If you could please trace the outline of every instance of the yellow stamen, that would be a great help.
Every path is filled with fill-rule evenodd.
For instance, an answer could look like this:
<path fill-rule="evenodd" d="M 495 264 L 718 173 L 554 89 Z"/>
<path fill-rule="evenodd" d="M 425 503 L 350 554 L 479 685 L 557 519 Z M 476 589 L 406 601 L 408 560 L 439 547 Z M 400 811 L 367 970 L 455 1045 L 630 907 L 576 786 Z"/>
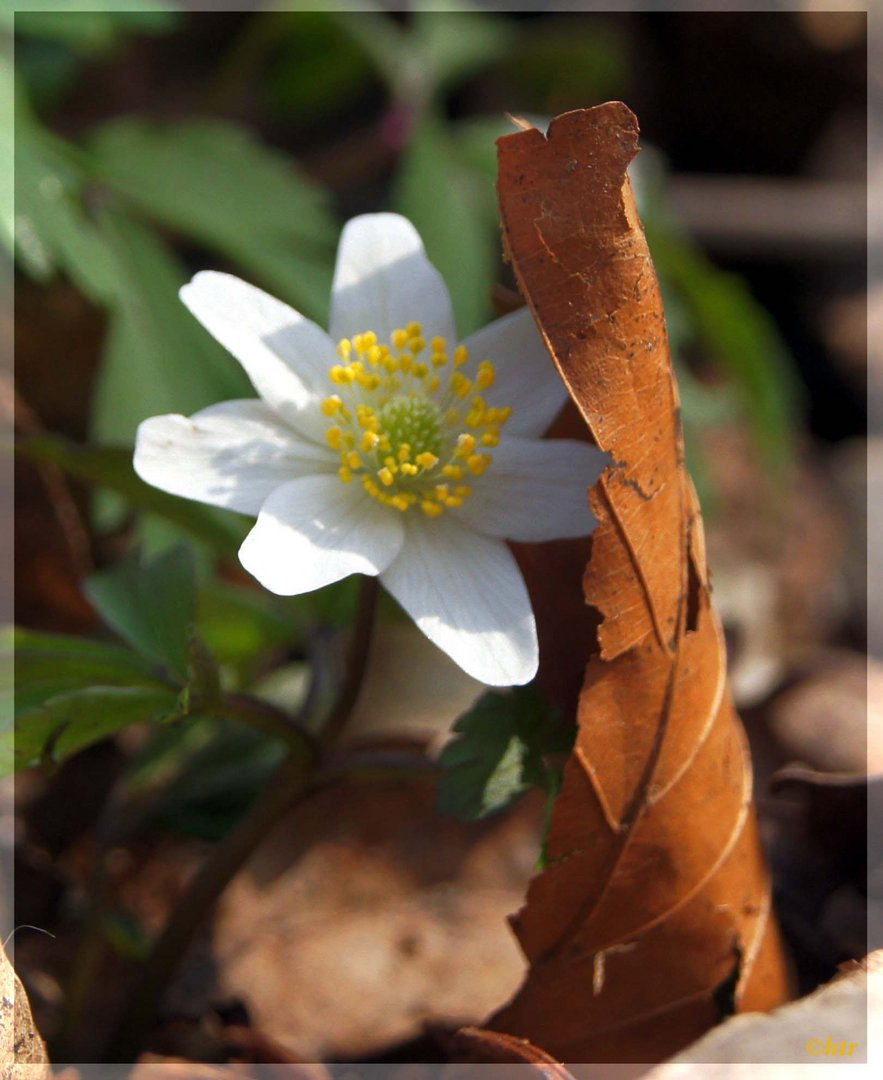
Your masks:
<path fill-rule="evenodd" d="M 483 474 L 491 463 L 492 459 L 491 455 L 485 454 L 472 454 L 467 459 L 467 464 L 471 472 L 475 475 L 479 476 Z"/>
<path fill-rule="evenodd" d="M 481 389 L 486 389 L 490 387 L 494 384 L 496 376 L 494 365 L 489 361 L 484 361 L 479 364 L 476 379 L 476 385 Z"/>

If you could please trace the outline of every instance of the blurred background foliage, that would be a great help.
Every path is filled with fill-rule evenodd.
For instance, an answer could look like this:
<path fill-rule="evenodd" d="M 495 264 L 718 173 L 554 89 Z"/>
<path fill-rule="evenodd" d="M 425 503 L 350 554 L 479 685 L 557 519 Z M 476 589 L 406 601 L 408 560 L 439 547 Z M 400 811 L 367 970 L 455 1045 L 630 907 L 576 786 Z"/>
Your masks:
<path fill-rule="evenodd" d="M 208 266 L 232 271 L 277 295 L 322 324 L 326 318 L 336 238 L 343 221 L 354 213 L 390 208 L 413 220 L 451 289 L 460 332 L 465 335 L 494 316 L 494 285 L 513 283 L 503 260 L 495 193 L 496 139 L 514 129 L 507 111 L 543 126 L 558 111 L 622 97 L 649 119 L 633 177 L 664 292 L 682 397 L 688 452 L 707 513 L 715 513 L 717 488 L 703 458 L 701 432 L 734 419 L 747 430 L 757 464 L 758 512 L 770 512 L 792 469 L 804 395 L 801 376 L 779 327 L 743 278 L 715 264 L 688 235 L 669 199 L 669 160 L 653 136 L 678 146 L 663 108 L 651 104 L 657 78 L 644 27 L 632 19 L 597 16 L 518 16 L 452 6 L 394 14 L 369 4 L 357 12 L 336 6 L 197 15 L 158 0 L 94 3 L 82 11 L 60 2 L 2 15 L 7 44 L 14 40 L 15 207 L 4 207 L 2 236 L 20 274 L 18 404 L 25 435 L 21 447 L 75 520 L 83 489 L 69 493 L 59 475 L 85 485 L 93 494 L 86 516 L 73 529 L 82 578 L 135 542 L 162 567 L 170 547 L 185 538 L 195 552 L 201 589 L 240 626 L 239 651 L 207 634 L 231 687 L 247 686 L 283 637 L 297 661 L 308 651 L 317 620 L 342 626 L 353 600 L 346 582 L 331 597 L 303 597 L 281 603 L 236 585 L 219 594 L 211 570 L 221 560 L 228 574 L 247 522 L 152 490 L 131 469 L 131 443 L 139 420 L 163 412 L 190 413 L 212 402 L 251 394 L 243 372 L 178 302 L 177 291 L 194 271 Z M 95 613 L 70 596 L 62 627 L 91 626 Z M 130 701 L 104 687 L 104 700 L 123 726 L 131 718 Z M 66 688 L 56 726 L 76 727 Z M 40 701 L 23 698 L 25 712 L 45 705 L 57 688 L 50 680 Z M 177 695 L 191 685 L 185 664 L 170 680 Z M 117 633 L 121 631 L 90 589 L 91 603 Z M 22 764 L 35 760 L 40 747 L 26 743 Z M 68 735 L 51 752 L 83 745 Z M 46 641 L 18 642 L 43 656 Z M 107 732 L 94 727 L 84 733 L 93 742 Z M 169 625 L 188 624 L 178 610 Z"/>
<path fill-rule="evenodd" d="M 410 217 L 449 285 L 462 335 L 490 319 L 514 282 L 503 260 L 495 191 L 496 139 L 514 130 L 507 112 L 543 127 L 556 113 L 620 97 L 640 116 L 643 148 L 632 175 L 663 291 L 681 394 L 688 455 L 709 525 L 718 601 L 732 645 L 744 637 L 747 668 L 731 647 L 730 673 L 740 706 L 770 694 L 803 644 L 832 641 L 862 647 L 864 580 L 856 580 L 844 615 L 837 511 L 816 463 L 832 447 L 864 432 L 864 206 L 857 231 L 810 181 L 848 182 L 853 201 L 864 166 L 864 23 L 830 18 L 810 4 L 762 18 L 749 14 L 491 12 L 459 4 L 391 13 L 374 4 L 202 13 L 158 0 L 95 0 L 89 3 L 0 4 L 0 80 L 15 92 L 0 98 L 0 186 L 16 196 L 0 204 L 0 263 L 15 266 L 17 623 L 0 641 L 0 697 L 14 706 L 16 740 L 0 725 L 0 771 L 30 768 L 34 807 L 52 819 L 54 832 L 36 843 L 55 852 L 94 829 L 99 853 L 156 829 L 212 841 L 227 835 L 292 741 L 313 737 L 271 710 L 244 717 L 237 694 L 319 717 L 341 676 L 342 641 L 354 611 L 353 581 L 289 600 L 256 589 L 234 557 L 249 522 L 154 490 L 131 470 L 131 444 L 139 420 L 252 393 L 239 367 L 180 305 L 177 289 L 196 271 L 208 267 L 235 272 L 324 323 L 339 227 L 353 214 L 392 208 Z M 564 753 L 569 738 L 531 696 L 513 710 L 492 694 L 460 719 L 440 794 L 447 811 L 473 818 L 497 811 L 534 784 L 553 797 L 558 777 L 545 758 Z M 22 919 L 64 932 L 71 972 L 98 936 L 115 955 L 138 958 L 146 936 L 122 904 L 81 899 L 91 886 L 67 883 L 70 905 L 36 862 L 23 870 Z M 469 693 L 429 647 L 407 679 L 432 688 L 433 739 L 467 708 Z M 88 1042 L 86 982 L 72 980 L 63 1000 L 43 1002 L 47 1028 L 70 1050 L 73 1031 Z M 380 712 L 420 711 L 401 684 L 371 685 Z M 41 968 L 40 940 L 21 946 L 25 965 Z M 397 609 L 384 599 L 380 635 L 390 631 Z M 116 743 L 107 737 L 149 719 Z"/>

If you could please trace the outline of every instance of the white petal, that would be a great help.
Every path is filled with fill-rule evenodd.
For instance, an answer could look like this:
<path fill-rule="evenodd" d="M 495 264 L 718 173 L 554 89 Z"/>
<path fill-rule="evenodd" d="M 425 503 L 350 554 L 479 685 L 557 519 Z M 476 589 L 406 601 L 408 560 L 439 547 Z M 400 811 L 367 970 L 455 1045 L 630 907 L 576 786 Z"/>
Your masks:
<path fill-rule="evenodd" d="M 358 484 L 343 484 L 337 476 L 310 476 L 291 481 L 273 492 L 263 506 L 254 527 L 244 541 L 239 553 L 241 564 L 267 589 L 281 595 L 292 595 L 310 591 L 355 573 L 377 575 L 395 559 L 402 546 L 404 532 L 399 512 L 383 507 L 364 492 Z"/>
<path fill-rule="evenodd" d="M 135 471 L 146 482 L 169 493 L 248 514 L 256 515 L 264 501 L 274 489 L 295 477 L 334 470 L 337 461 L 331 452 L 299 437 L 262 401 L 254 399 L 225 402 L 200 411 L 189 418 L 174 414 L 152 417 L 141 424 L 137 432 L 134 460 Z"/>
<path fill-rule="evenodd" d="M 430 520 L 409 511 L 405 525 L 405 543 L 401 554 L 381 576 L 381 581 L 429 639 L 450 656 L 467 673 L 485 684 L 506 686 L 527 683 L 537 673 L 538 647 L 535 623 L 526 587 L 511 552 L 502 541 L 490 539 L 471 531 L 447 515 Z"/>
<path fill-rule="evenodd" d="M 452 344 L 456 333 L 450 297 L 441 275 L 429 261 L 418 233 L 408 220 L 396 214 L 384 213 L 358 216 L 344 226 L 339 245 L 332 293 L 330 331 L 334 341 L 373 329 L 382 340 L 388 341 L 392 331 L 414 321 L 421 322 L 427 343 L 433 336 L 443 336 Z"/>
<path fill-rule="evenodd" d="M 514 412 L 506 425 L 506 434 L 534 437 L 542 435 L 554 420 L 569 395 L 528 309 L 523 308 L 491 323 L 462 342 L 469 350 L 470 362 L 464 370 L 472 374 L 481 360 L 491 360 L 495 365 L 497 377 L 495 384 L 483 394 L 491 406 L 511 406 Z"/>
<path fill-rule="evenodd" d="M 502 436 L 498 447 L 491 451 L 494 461 L 485 474 L 472 482 L 473 492 L 454 513 L 469 526 L 492 536 L 518 541 L 535 542 L 587 535 L 593 531 L 597 523 L 588 506 L 587 492 L 610 462 L 609 455 L 588 444 L 574 440 L 548 440 L 513 438 Z"/>
<path fill-rule="evenodd" d="M 319 410 L 319 401 L 333 390 L 326 373 L 336 360 L 335 346 L 325 331 L 279 300 L 231 275 L 206 270 L 197 274 L 179 293 L 182 301 L 211 334 L 240 361 L 259 395 L 285 419 L 305 435 L 321 442 L 329 423 Z"/>

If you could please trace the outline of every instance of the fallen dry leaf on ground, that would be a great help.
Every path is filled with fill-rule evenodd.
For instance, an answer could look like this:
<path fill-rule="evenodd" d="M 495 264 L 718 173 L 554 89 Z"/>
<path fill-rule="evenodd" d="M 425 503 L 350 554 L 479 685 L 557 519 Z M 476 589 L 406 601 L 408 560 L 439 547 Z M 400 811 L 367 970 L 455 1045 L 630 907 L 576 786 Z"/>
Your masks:
<path fill-rule="evenodd" d="M 728 1010 L 770 1009 L 788 996 L 785 968 L 751 801 L 751 769 L 744 734 L 726 689 L 724 649 L 719 624 L 711 607 L 700 513 L 684 464 L 679 412 L 658 285 L 625 174 L 637 148 L 637 122 L 625 105 L 614 103 L 562 115 L 545 136 L 535 128 L 499 140 L 499 194 L 506 239 L 516 278 L 592 436 L 613 461 L 590 495 L 598 524 L 583 582 L 585 601 L 599 612 L 598 654 L 589 660 L 580 700 L 578 740 L 555 811 L 548 843 L 549 865 L 533 882 L 514 926 L 531 968 L 522 989 L 491 1023 L 496 1030 L 522 1036 L 564 1061 L 659 1061 L 710 1029 Z"/>
<path fill-rule="evenodd" d="M 312 795 L 269 835 L 223 895 L 214 927 L 212 950 L 220 1001 L 242 1000 L 254 1027 L 302 1061 L 361 1060 L 422 1035 L 426 1023 L 449 1026 L 478 1021 L 518 986 L 525 964 L 505 924 L 506 915 L 522 896 L 536 859 L 543 812 L 542 797 L 527 798 L 509 815 L 467 825 L 437 815 L 434 784 L 425 780 L 339 782 Z"/>
<path fill-rule="evenodd" d="M 5 1080 L 46 1080 L 51 1075 L 45 1046 L 34 1023 L 26 994 L 7 957 L 2 942 L 0 942 L 0 1076 Z"/>

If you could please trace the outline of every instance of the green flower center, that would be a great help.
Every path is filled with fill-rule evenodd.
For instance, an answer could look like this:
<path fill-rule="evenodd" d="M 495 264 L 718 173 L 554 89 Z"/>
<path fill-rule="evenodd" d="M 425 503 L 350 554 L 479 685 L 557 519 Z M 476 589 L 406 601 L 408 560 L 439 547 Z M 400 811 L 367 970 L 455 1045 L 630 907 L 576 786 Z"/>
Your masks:
<path fill-rule="evenodd" d="M 488 450 L 498 445 L 501 429 L 513 412 L 510 407 L 490 407 L 480 393 L 493 385 L 497 374 L 491 361 L 480 362 L 472 379 L 459 370 L 469 361 L 466 348 L 460 345 L 449 359 L 446 340 L 438 336 L 430 342 L 428 361 L 420 358 L 427 350 L 420 325 L 415 322 L 392 332 L 390 345 L 380 344 L 372 331 L 339 342 L 338 351 L 343 363 L 332 368 L 328 376 L 339 391 L 323 400 L 322 410 L 333 422 L 327 432 L 327 443 L 340 454 L 339 478 L 346 484 L 358 479 L 367 493 L 382 503 L 403 512 L 417 506 L 430 518 L 461 505 L 472 493 L 471 485 L 461 482 L 483 474 L 494 460 Z"/>

